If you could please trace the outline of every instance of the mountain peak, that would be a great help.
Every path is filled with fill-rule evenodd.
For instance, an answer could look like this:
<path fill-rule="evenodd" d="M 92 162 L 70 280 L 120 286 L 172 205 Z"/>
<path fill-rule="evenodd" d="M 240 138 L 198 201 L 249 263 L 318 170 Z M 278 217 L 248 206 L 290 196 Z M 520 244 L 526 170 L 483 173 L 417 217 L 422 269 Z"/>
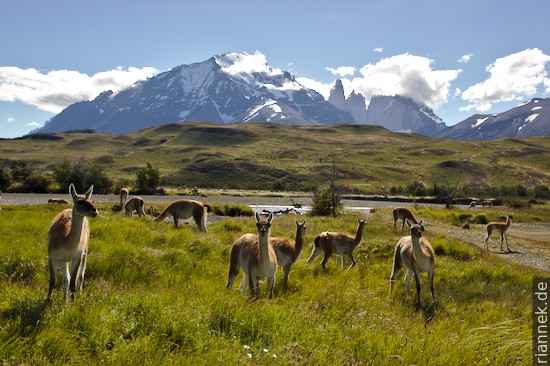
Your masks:
<path fill-rule="evenodd" d="M 245 122 L 268 122 L 285 124 L 322 125 L 343 122 L 353 122 L 353 118 L 349 113 L 340 111 L 324 100 L 320 94 L 299 84 L 291 74 L 269 66 L 264 54 L 257 52 L 253 54 L 242 52 L 215 56 L 205 61 L 188 65 L 181 65 L 113 94 L 106 93 L 91 101 L 81 102 L 73 104 L 54 117 L 43 127 L 35 132 L 61 132 L 77 129 L 94 129 L 102 132 L 122 134 L 165 123 L 179 121 L 196 121 L 200 120 L 223 124 Z"/>

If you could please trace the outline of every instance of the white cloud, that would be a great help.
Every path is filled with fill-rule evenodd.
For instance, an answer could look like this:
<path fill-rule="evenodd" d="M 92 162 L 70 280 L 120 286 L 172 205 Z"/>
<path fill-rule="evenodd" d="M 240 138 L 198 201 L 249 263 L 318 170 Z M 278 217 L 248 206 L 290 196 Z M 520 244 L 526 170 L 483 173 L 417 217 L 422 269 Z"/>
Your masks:
<path fill-rule="evenodd" d="M 379 48 L 374 48 L 373 51 L 380 53 L 384 52 L 383 51 L 383 47 L 377 47 Z"/>
<path fill-rule="evenodd" d="M 34 121 L 34 122 L 27 123 L 26 126 L 34 128 L 40 127 L 43 125 L 39 123 Z"/>
<path fill-rule="evenodd" d="M 457 78 L 461 70 L 433 70 L 431 66 L 433 61 L 427 58 L 408 54 L 402 54 L 380 60 L 378 63 L 365 65 L 359 70 L 362 76 L 351 79 L 342 78 L 345 95 L 349 95 L 352 91 L 363 94 L 368 105 L 373 95 L 399 95 L 411 98 L 417 102 L 435 109 L 447 101 L 450 93 L 450 82 Z M 327 99 L 334 83 L 326 84 L 307 78 L 297 78 L 298 82 L 307 87 L 315 90 Z"/>
<path fill-rule="evenodd" d="M 459 57 L 458 62 L 460 63 L 465 63 L 469 62 L 474 55 L 473 53 L 463 55 L 460 59 Z"/>
<path fill-rule="evenodd" d="M 411 98 L 417 102 L 435 109 L 443 103 L 447 102 L 450 90 L 450 82 L 457 78 L 461 70 L 432 70 L 432 60 L 425 57 L 412 55 L 407 53 L 382 59 L 377 64 L 367 64 L 360 69 L 361 77 L 355 78 L 350 81 L 350 87 L 354 90 L 363 94 L 368 101 L 375 95 L 399 95 Z"/>
<path fill-rule="evenodd" d="M 458 97 L 462 94 L 462 90 L 461 89 L 457 87 L 456 89 L 455 87 L 454 97 Z"/>
<path fill-rule="evenodd" d="M 11 117 L 8 117 L 6 121 L 8 124 L 13 124 L 15 121 L 15 119 Z"/>
<path fill-rule="evenodd" d="M 326 99 L 328 99 L 333 84 L 325 84 L 309 78 L 303 77 L 298 77 L 300 78 L 296 78 L 296 79 L 299 83 L 307 88 L 312 89 L 316 91 L 320 94 Z"/>
<path fill-rule="evenodd" d="M 496 103 L 517 100 L 522 100 L 537 93 L 538 87 L 545 87 L 548 92 L 550 84 L 545 68 L 546 63 L 550 62 L 550 56 L 543 53 L 540 49 L 535 48 L 529 49 L 497 59 L 495 62 L 486 67 L 486 71 L 490 74 L 489 78 L 466 89 L 462 94 L 462 99 L 469 102 L 469 106 L 479 111 L 486 111 L 487 106 Z"/>
<path fill-rule="evenodd" d="M 157 73 L 156 69 L 149 67 L 138 68 L 132 67 L 126 69 L 119 67 L 113 70 L 97 73 L 91 76 L 77 71 L 65 70 L 56 70 L 45 73 L 33 68 L 23 69 L 16 67 L 9 66 L 0 68 L 0 100 L 9 102 L 18 101 L 34 106 L 42 110 L 54 113 L 58 113 L 69 105 L 79 101 L 92 99 L 102 92 L 108 90 L 118 91 L 133 84 L 137 81 L 145 79 Z"/>
<path fill-rule="evenodd" d="M 225 72 L 232 75 L 239 75 L 251 73 L 265 73 L 268 75 L 280 75 L 284 72 L 279 69 L 270 67 L 267 62 L 266 56 L 257 50 L 254 54 L 249 54 L 244 52 L 238 53 L 230 53 L 217 57 L 217 61 Z"/>
<path fill-rule="evenodd" d="M 356 73 L 356 68 L 351 66 L 341 66 L 336 68 L 326 67 L 325 69 L 330 72 L 334 75 L 341 77 L 350 76 Z"/>

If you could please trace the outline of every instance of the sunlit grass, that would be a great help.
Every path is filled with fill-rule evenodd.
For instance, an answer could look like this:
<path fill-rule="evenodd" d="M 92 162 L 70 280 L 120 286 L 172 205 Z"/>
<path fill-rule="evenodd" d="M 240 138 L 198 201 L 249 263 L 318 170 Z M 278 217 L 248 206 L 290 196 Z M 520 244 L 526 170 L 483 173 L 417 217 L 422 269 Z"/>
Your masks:
<path fill-rule="evenodd" d="M 393 248 L 397 239 L 383 211 L 369 215 L 363 239 L 355 253 L 358 264 L 350 271 L 342 270 L 339 258 L 329 260 L 326 272 L 320 267 L 320 258 L 307 265 L 304 260 L 309 256 L 314 236 L 325 229 L 355 233 L 357 222 L 355 215 L 332 218 L 309 217 L 302 256 L 292 268 L 287 291 L 282 288 L 282 272 L 278 270 L 274 298 L 267 300 L 265 283 L 261 283 L 261 297 L 255 301 L 241 295 L 237 283 L 229 293 L 225 291 L 230 245 L 241 233 L 255 231 L 254 219 L 247 217 L 224 218 L 210 223 L 207 234 L 200 232 L 193 223 L 176 229 L 168 222 L 158 223 L 111 213 L 107 205 L 100 207 L 101 215 L 91 221 L 90 249 L 84 291 L 76 294 L 74 302 L 63 303 L 62 288 L 57 288 L 49 305 L 45 301 L 48 286 L 46 241 L 48 225 L 60 207 L 42 206 L 5 207 L 0 215 L 0 358 L 6 365 L 25 364 L 153 365 L 164 364 L 265 364 L 269 365 L 364 364 L 470 365 L 475 364 L 531 364 L 531 279 L 543 273 L 507 263 L 477 248 L 440 234 L 429 237 L 436 251 L 435 289 L 438 305 L 432 306 L 423 275 L 422 307 L 415 309 L 413 294 L 406 295 L 403 280 L 397 281 L 392 295 L 388 294 Z M 295 238 L 294 215 L 275 217 L 271 234 Z M 421 213 L 435 224 L 439 220 L 451 223 L 453 211 L 427 209 Z"/>

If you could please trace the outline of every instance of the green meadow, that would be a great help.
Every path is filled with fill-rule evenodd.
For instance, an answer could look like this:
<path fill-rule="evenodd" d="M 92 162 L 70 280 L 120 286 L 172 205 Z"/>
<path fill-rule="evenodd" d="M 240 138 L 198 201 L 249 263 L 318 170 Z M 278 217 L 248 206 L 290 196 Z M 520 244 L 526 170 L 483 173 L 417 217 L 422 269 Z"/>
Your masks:
<path fill-rule="evenodd" d="M 73 302 L 64 302 L 60 277 L 51 304 L 45 301 L 48 286 L 47 255 L 47 235 L 49 224 L 61 207 L 50 205 L 4 206 L 0 214 L 0 358 L 4 365 L 260 365 L 531 365 L 531 314 L 532 278 L 549 274 L 517 265 L 458 240 L 426 230 L 426 235 L 436 250 L 435 292 L 438 303 L 433 306 L 423 273 L 422 306 L 416 309 L 414 291 L 407 295 L 401 278 L 389 296 L 389 281 L 394 246 L 398 239 L 389 220 L 390 209 L 370 213 L 362 242 L 354 253 L 358 263 L 350 272 L 343 270 L 338 258 L 329 260 L 326 272 L 320 266 L 320 257 L 310 264 L 306 263 L 315 235 L 325 230 L 355 233 L 357 217 L 350 213 L 334 218 L 285 215 L 274 217 L 271 235 L 295 238 L 295 220 L 307 219 L 306 243 L 300 259 L 291 268 L 288 290 L 282 289 L 282 270 L 277 271 L 274 299 L 266 299 L 265 283 L 261 284 L 261 296 L 255 300 L 241 294 L 238 287 L 242 270 L 231 292 L 225 290 L 231 243 L 243 233 L 256 231 L 253 217 L 219 217 L 211 215 L 207 233 L 199 232 L 193 222 L 177 230 L 168 222 L 155 223 L 110 212 L 110 204 L 98 204 L 100 215 L 91 221 L 88 262 L 83 292 L 77 293 Z M 452 223 L 459 210 L 422 209 L 432 226 L 440 222 Z M 527 211 L 515 211 L 514 218 L 521 221 L 550 221 L 550 210 L 547 206 L 536 218 Z"/>

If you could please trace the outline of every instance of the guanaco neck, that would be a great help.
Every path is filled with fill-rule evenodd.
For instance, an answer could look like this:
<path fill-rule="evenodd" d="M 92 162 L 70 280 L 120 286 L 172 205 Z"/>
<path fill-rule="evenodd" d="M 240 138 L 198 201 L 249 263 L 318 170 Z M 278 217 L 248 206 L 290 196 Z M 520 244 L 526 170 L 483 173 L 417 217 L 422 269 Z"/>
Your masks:
<path fill-rule="evenodd" d="M 267 230 L 263 232 L 259 232 L 259 257 L 260 255 L 259 262 L 262 263 L 267 263 L 269 260 L 269 252 L 268 248 L 269 232 L 270 232 L 269 227 Z"/>
<path fill-rule="evenodd" d="M 505 230 L 506 230 L 511 226 L 511 222 L 512 220 L 510 216 L 507 216 L 505 224 Z"/>
<path fill-rule="evenodd" d="M 417 260 L 423 257 L 423 254 L 421 249 L 420 244 L 421 237 L 419 237 L 415 235 L 411 232 L 411 239 L 413 250 L 414 255 Z"/>
<path fill-rule="evenodd" d="M 356 234 L 354 240 L 354 247 L 355 247 L 361 242 L 364 228 L 366 224 L 366 221 L 360 221 L 358 226 Z"/>
<path fill-rule="evenodd" d="M 303 233 L 304 229 L 302 225 L 298 225 L 297 227 L 295 243 L 295 254 L 296 258 L 297 256 L 301 251 L 303 246 Z"/>
<path fill-rule="evenodd" d="M 84 216 L 79 214 L 77 211 L 75 206 L 73 204 L 72 214 L 71 227 L 69 235 L 69 241 L 72 243 L 79 243 L 80 241 L 82 231 L 85 218 Z"/>

